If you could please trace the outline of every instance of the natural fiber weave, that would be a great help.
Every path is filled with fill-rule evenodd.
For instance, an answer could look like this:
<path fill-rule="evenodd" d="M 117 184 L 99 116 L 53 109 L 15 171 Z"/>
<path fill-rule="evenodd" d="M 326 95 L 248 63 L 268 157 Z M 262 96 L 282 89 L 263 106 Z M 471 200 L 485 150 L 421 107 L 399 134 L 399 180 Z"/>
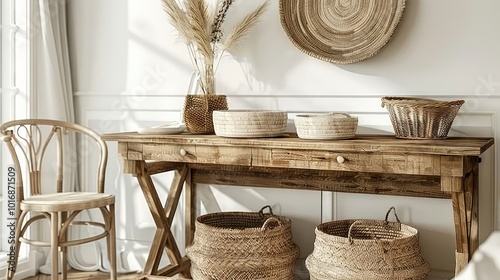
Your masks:
<path fill-rule="evenodd" d="M 465 101 L 463 100 L 449 101 L 440 101 L 420 98 L 402 97 L 382 97 L 382 107 L 386 107 L 389 113 L 390 118 L 397 138 L 416 139 L 446 139 L 452 124 L 460 108 Z"/>
<path fill-rule="evenodd" d="M 258 212 L 222 212 L 203 215 L 197 218 L 193 244 L 186 249 L 186 253 L 191 261 L 191 272 L 193 279 L 231 279 L 252 280 L 257 279 L 280 280 L 291 280 L 294 276 L 294 263 L 299 255 L 299 248 L 292 242 L 291 219 L 262 212 L 266 208 L 272 209 L 267 205 Z"/>
<path fill-rule="evenodd" d="M 281 111 L 270 111 L 248 110 L 225 110 L 223 111 L 216 111 L 213 113 L 214 129 L 216 135 L 226 137 L 239 137 L 243 138 L 248 137 L 268 137 L 279 136 L 283 134 L 286 128 L 288 118 L 287 116 L 287 112 Z"/>
<path fill-rule="evenodd" d="M 350 139 L 354 137 L 357 130 L 358 118 L 352 117 L 348 114 L 344 113 L 331 113 L 327 114 L 301 115 L 296 115 L 295 124 L 297 131 L 298 138 L 309 139 Z"/>
<path fill-rule="evenodd" d="M 346 64 L 358 62 L 373 56 L 389 41 L 403 14 L 406 0 L 353 0 L 349 1 L 341 0 L 280 0 L 280 13 L 281 23 L 288 37 L 297 48 L 307 54 L 316 58 L 335 63 Z"/>
<path fill-rule="evenodd" d="M 214 133 L 214 128 L 212 115 L 215 110 L 228 110 L 227 97 L 224 95 L 204 94 L 202 95 L 186 95 L 183 112 L 183 119 L 186 125 L 188 132 L 200 134 L 205 134 Z"/>
<path fill-rule="evenodd" d="M 321 224 L 315 229 L 316 236 L 313 253 L 306 258 L 306 266 L 310 273 L 310 280 L 345 279 L 375 280 L 400 279 L 426 279 L 430 269 L 428 263 L 422 258 L 419 243 L 418 231 L 414 228 L 400 223 L 393 206 L 391 207 L 384 220 L 342 220 L 329 222 Z M 398 222 L 388 222 L 388 215 L 392 209 Z"/>

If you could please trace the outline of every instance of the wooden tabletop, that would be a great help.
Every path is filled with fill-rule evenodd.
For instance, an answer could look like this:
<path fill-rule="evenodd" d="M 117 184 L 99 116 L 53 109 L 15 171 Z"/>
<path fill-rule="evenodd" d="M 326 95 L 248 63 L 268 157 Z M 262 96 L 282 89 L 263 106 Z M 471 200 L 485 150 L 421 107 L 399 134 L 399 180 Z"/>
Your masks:
<path fill-rule="evenodd" d="M 490 147 L 494 144 L 494 139 L 490 137 L 451 137 L 444 139 L 421 140 L 399 139 L 391 135 L 356 135 L 353 139 L 343 140 L 311 140 L 298 138 L 296 134 L 285 134 L 281 137 L 267 138 L 227 138 L 214 135 L 204 135 L 184 134 L 168 135 L 140 134 L 136 132 L 122 132 L 101 135 L 105 141 L 112 141 L 134 143 L 183 144 L 213 146 L 251 147 L 255 146 L 269 148 L 277 148 L 319 150 L 373 153 L 380 152 L 389 152 L 409 154 L 459 155 L 466 156 L 479 156 Z"/>

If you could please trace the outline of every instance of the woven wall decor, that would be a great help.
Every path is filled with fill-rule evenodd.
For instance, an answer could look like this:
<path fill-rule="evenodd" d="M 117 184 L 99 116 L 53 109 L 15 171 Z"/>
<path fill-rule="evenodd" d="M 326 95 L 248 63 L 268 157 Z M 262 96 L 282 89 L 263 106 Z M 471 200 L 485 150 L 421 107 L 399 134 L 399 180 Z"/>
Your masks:
<path fill-rule="evenodd" d="M 316 58 L 330 62 L 341 64 L 348 64 L 358 62 L 373 56 L 389 41 L 403 14 L 406 0 L 286 0 L 280 0 L 280 15 L 281 23 L 288 37 L 296 47 L 305 53 Z"/>

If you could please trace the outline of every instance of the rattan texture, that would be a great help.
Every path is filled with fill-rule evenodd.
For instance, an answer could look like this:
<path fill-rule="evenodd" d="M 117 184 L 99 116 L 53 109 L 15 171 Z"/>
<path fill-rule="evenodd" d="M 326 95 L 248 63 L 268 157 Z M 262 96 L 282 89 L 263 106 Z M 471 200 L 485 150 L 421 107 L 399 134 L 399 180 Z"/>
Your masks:
<path fill-rule="evenodd" d="M 391 210 L 396 210 L 391 207 L 384 220 L 370 220 L 366 219 L 356 220 L 343 220 L 333 221 L 321 224 L 315 229 L 316 237 L 313 252 L 306 258 L 306 266 L 310 273 L 310 279 L 315 280 L 340 279 L 368 279 L 372 280 L 383 279 L 426 279 L 430 269 L 429 265 L 421 256 L 418 231 L 409 225 L 401 224 L 395 212 L 397 222 L 389 222 L 387 218 Z"/>
<path fill-rule="evenodd" d="M 356 134 L 358 123 L 358 117 L 353 117 L 346 113 L 329 113 L 327 114 L 315 114 L 297 115 L 295 118 L 295 124 L 298 137 L 305 139 L 349 139 L 353 138 Z"/>
<path fill-rule="evenodd" d="M 196 228 L 192 245 L 187 247 L 186 252 L 191 261 L 191 274 L 194 279 L 244 279 L 292 280 L 294 276 L 294 264 L 299 256 L 299 247 L 292 242 L 291 220 L 285 217 L 262 212 L 264 208 L 257 212 L 222 212 L 206 214 L 198 217 L 195 224 Z"/>
<path fill-rule="evenodd" d="M 358 62 L 373 56 L 390 40 L 404 12 L 406 0 L 353 0 L 349 1 L 339 0 L 293 0 L 279 0 L 281 25 L 288 37 L 297 48 L 303 52 L 318 59 L 340 64 L 346 64 Z"/>
<path fill-rule="evenodd" d="M 216 110 L 228 110 L 227 96 L 223 95 L 206 94 L 202 95 L 186 95 L 183 110 L 183 119 L 189 133 L 206 134 L 214 133 L 214 127 L 212 113 Z"/>
<path fill-rule="evenodd" d="M 249 110 L 220 110 L 213 113 L 214 130 L 216 135 L 224 137 L 238 137 L 242 138 L 253 137 L 271 137 L 283 135 L 286 129 L 288 117 L 287 112 L 281 111 Z"/>
<path fill-rule="evenodd" d="M 440 101 L 436 100 L 412 97 L 382 97 L 382 106 L 387 108 L 394 130 L 396 138 L 415 139 L 443 139 L 447 138 L 449 131 L 454 120 L 465 100 L 445 101 Z"/>

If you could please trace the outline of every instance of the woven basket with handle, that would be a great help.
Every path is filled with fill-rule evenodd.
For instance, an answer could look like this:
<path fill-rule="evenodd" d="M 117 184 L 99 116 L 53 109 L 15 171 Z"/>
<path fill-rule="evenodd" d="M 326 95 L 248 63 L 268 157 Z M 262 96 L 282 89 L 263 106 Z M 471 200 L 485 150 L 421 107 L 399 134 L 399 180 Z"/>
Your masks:
<path fill-rule="evenodd" d="M 316 237 L 313 253 L 306 258 L 306 266 L 310 273 L 310 279 L 315 280 L 340 279 L 368 279 L 372 280 L 403 279 L 426 279 L 430 269 L 428 263 L 422 258 L 419 243 L 418 231 L 414 228 L 400 223 L 393 206 L 387 212 L 385 220 L 342 220 L 323 223 L 315 229 Z M 397 222 L 388 222 L 388 216 L 393 209 Z"/>
<path fill-rule="evenodd" d="M 294 276 L 294 264 L 299 255 L 299 247 L 292 242 L 291 220 L 287 218 L 273 214 L 270 207 L 266 206 L 258 212 L 222 212 L 206 214 L 197 218 L 195 225 L 194 243 L 186 248 L 186 253 L 191 261 L 191 272 L 193 279 L 233 279 L 244 280 L 248 279 L 291 280 Z M 269 208 L 270 213 L 264 213 L 265 208 Z"/>

